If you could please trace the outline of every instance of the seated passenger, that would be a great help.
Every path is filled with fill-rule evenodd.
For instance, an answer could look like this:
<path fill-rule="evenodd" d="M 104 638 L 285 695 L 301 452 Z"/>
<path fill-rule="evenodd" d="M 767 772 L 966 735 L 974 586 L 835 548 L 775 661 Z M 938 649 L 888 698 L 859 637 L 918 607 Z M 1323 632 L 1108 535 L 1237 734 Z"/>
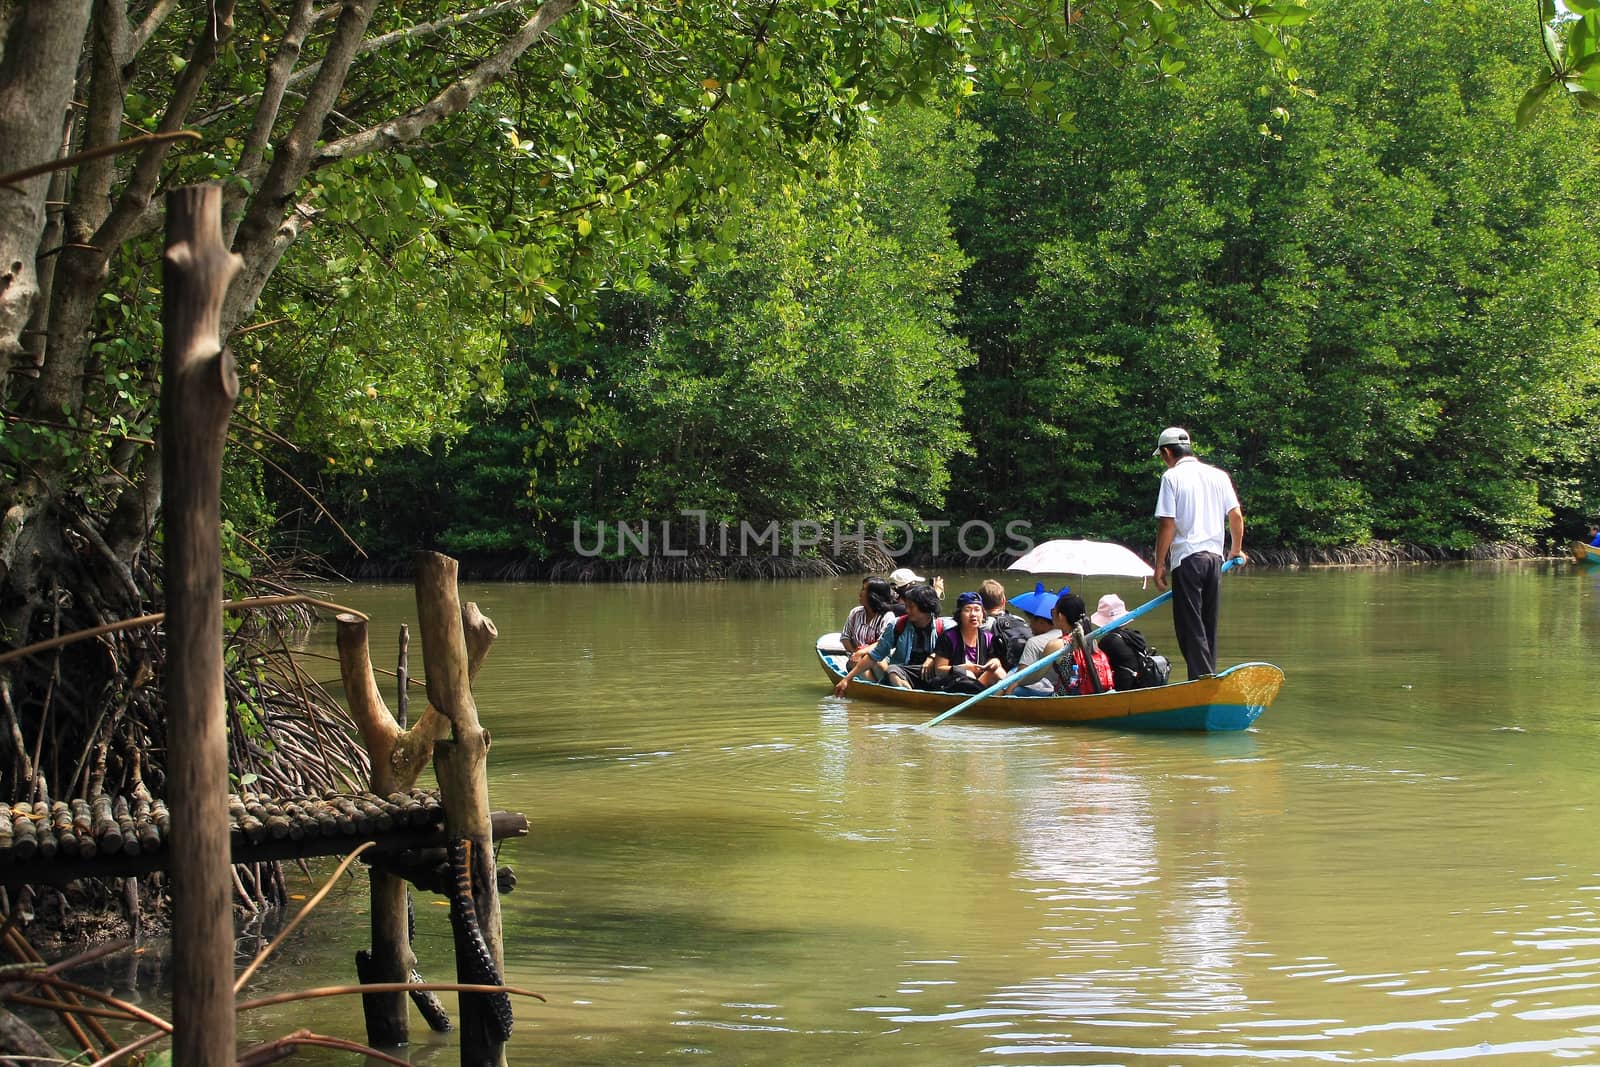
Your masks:
<path fill-rule="evenodd" d="M 835 686 L 834 695 L 843 696 L 850 681 L 862 675 L 902 688 L 918 688 L 921 682 L 923 671 L 931 660 L 934 643 L 941 630 L 937 620 L 940 600 L 928 585 L 914 585 L 902 593 L 907 612 L 891 626 L 885 627 L 877 642 L 849 670 Z"/>
<path fill-rule="evenodd" d="M 983 598 L 976 592 L 962 592 L 957 599 L 956 626 L 941 633 L 935 645 L 931 674 L 927 687 L 949 692 L 979 692 L 1004 677 L 1006 673 L 998 648 L 1001 639 L 997 634 L 983 628 L 985 614 Z"/>
<path fill-rule="evenodd" d="M 1057 695 L 1085 695 L 1113 690 L 1113 681 L 1110 663 L 1104 652 L 1098 648 L 1093 648 L 1091 657 L 1086 657 L 1082 649 L 1074 648 L 1055 659 L 1050 672 Z M 1043 657 L 1067 647 L 1077 626 L 1082 625 L 1085 632 L 1092 629 L 1083 599 L 1075 594 L 1068 594 L 1059 598 L 1053 610 L 1052 621 L 1064 634 L 1044 646 Z M 1088 665 L 1092 661 L 1095 670 L 1090 671 Z"/>
<path fill-rule="evenodd" d="M 1037 661 L 1051 642 L 1062 637 L 1062 631 L 1054 625 L 1051 617 L 1056 600 L 1072 591 L 1065 585 L 1056 593 L 1047 592 L 1042 582 L 1036 584 L 1035 591 L 1020 595 L 1011 602 L 1013 606 L 1021 609 L 1033 634 L 1024 644 L 1021 653 L 1011 671 L 1015 673 Z M 1045 674 L 1007 689 L 1007 693 L 1032 696 L 1056 696 L 1054 684 L 1049 675 Z"/>
<path fill-rule="evenodd" d="M 1007 611 L 1007 599 L 1005 587 L 998 581 L 990 579 L 980 584 L 978 591 L 985 612 L 984 629 L 993 632 L 1000 640 L 998 651 L 1003 665 L 1009 670 L 1017 665 L 1025 645 L 1031 634 L 1029 625 L 1019 616 Z"/>
<path fill-rule="evenodd" d="M 905 612 L 903 597 L 905 591 L 916 585 L 927 585 L 932 588 L 936 596 L 942 600 L 944 593 L 944 579 L 938 575 L 930 579 L 919 576 L 911 568 L 904 567 L 894 570 L 889 577 L 889 583 L 893 591 L 894 598 L 890 608 L 899 616 L 903 616 Z"/>
<path fill-rule="evenodd" d="M 1121 690 L 1135 688 L 1139 665 L 1137 652 L 1130 643 L 1129 628 L 1121 627 L 1102 635 L 1098 640 L 1099 647 L 1106 655 L 1112 666 L 1113 682 L 1116 689 Z M 1120 597 L 1114 594 L 1107 594 L 1100 599 L 1096 611 L 1090 618 L 1090 626 L 1098 628 L 1126 613 L 1126 608 Z"/>
<path fill-rule="evenodd" d="M 1600 547 L 1600 525 L 1594 524 L 1590 524 L 1589 531 L 1591 538 L 1589 545 L 1592 547 Z"/>
<path fill-rule="evenodd" d="M 1142 633 L 1130 626 L 1120 626 L 1098 638 L 1099 649 L 1104 652 L 1111 665 L 1114 688 L 1120 692 L 1165 684 L 1162 663 L 1155 660 L 1158 655 Z M 1127 610 L 1121 598 L 1115 594 L 1107 594 L 1100 599 L 1096 612 L 1090 616 L 1090 623 L 1096 628 L 1102 627 L 1125 614 Z"/>
<path fill-rule="evenodd" d="M 850 610 L 841 632 L 841 640 L 846 651 L 851 653 L 850 661 L 852 665 L 872 646 L 876 644 L 884 629 L 894 623 L 896 616 L 890 609 L 892 591 L 888 581 L 878 577 L 868 577 L 863 580 L 859 594 L 859 604 Z"/>

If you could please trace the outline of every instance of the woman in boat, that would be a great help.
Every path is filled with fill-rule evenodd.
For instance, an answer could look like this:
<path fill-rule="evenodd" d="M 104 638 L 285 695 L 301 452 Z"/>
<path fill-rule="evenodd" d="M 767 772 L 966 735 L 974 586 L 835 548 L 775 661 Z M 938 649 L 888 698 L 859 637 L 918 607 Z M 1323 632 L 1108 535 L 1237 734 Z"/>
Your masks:
<path fill-rule="evenodd" d="M 883 630 L 876 645 L 869 647 L 866 652 L 835 685 L 834 694 L 843 697 L 851 681 L 864 674 L 869 680 L 908 689 L 921 687 L 924 668 L 931 663 L 934 644 L 944 625 L 938 619 L 940 603 L 934 589 L 926 585 L 918 585 L 906 590 L 903 596 L 908 612 Z"/>
<path fill-rule="evenodd" d="M 850 610 L 841 632 L 843 647 L 850 653 L 849 662 L 852 667 L 877 643 L 885 627 L 894 625 L 896 617 L 890 606 L 893 596 L 890 584 L 881 577 L 868 577 L 863 580 L 859 594 L 859 604 Z"/>
<path fill-rule="evenodd" d="M 940 634 L 934 648 L 930 686 L 951 692 L 978 692 L 1005 677 L 1006 671 L 1000 655 L 999 638 L 991 631 L 983 629 L 985 611 L 981 596 L 975 592 L 963 592 L 957 599 L 956 625 Z"/>

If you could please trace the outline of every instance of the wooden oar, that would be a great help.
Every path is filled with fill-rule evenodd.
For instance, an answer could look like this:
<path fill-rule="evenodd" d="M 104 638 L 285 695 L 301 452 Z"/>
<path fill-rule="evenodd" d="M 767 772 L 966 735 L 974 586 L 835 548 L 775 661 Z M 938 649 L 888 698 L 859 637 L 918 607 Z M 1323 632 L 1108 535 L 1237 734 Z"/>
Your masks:
<path fill-rule="evenodd" d="M 1060 656 L 1074 648 L 1073 641 L 1064 641 L 1062 648 L 1001 679 L 981 692 L 922 724 L 918 728 L 928 728 L 956 715 L 1008 686 L 1022 682 L 1041 673 Z M 1120 616 L 1086 635 L 1085 642 L 1093 641 L 1166 603 L 1174 595 L 1170 589 L 1140 606 Z M 1225 573 L 1240 563 L 1244 557 L 1236 556 L 1223 564 L 1220 572 Z"/>

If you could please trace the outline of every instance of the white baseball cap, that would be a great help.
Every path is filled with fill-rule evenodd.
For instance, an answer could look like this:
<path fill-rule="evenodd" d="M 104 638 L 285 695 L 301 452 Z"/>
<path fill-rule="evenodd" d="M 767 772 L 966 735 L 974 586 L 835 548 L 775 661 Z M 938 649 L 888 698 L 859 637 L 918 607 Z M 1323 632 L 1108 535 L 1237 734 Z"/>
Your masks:
<path fill-rule="evenodd" d="M 1191 440 L 1188 431 L 1180 427 L 1168 427 L 1162 431 L 1158 438 L 1157 446 L 1152 455 L 1159 455 L 1161 448 L 1172 445 L 1190 446 Z"/>
<path fill-rule="evenodd" d="M 898 590 L 908 586 L 925 583 L 926 579 L 919 575 L 912 569 L 903 567 L 895 570 L 889 575 L 889 583 L 891 587 Z"/>

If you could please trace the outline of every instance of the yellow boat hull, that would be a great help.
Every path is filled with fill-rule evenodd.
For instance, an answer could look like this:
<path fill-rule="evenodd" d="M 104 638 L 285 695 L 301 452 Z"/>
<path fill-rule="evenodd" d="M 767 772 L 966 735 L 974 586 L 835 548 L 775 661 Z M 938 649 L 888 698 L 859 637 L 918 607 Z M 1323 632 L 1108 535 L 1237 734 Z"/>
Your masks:
<path fill-rule="evenodd" d="M 1122 729 L 1228 731 L 1247 729 L 1275 699 L 1284 682 L 1284 671 L 1270 663 L 1243 663 L 1210 677 L 1153 688 L 1093 695 L 1050 697 L 993 696 L 960 713 L 964 717 L 987 718 L 1018 722 L 1093 725 Z M 932 715 L 951 708 L 967 699 L 967 695 L 903 689 L 854 679 L 845 691 L 847 696 L 905 708 Z M 843 676 L 845 657 L 836 645 L 829 647 L 823 639 L 816 648 L 821 667 L 833 685 Z"/>
<path fill-rule="evenodd" d="M 1572 552 L 1575 562 L 1581 563 L 1600 564 L 1600 548 L 1581 541 L 1574 541 L 1572 545 Z"/>

